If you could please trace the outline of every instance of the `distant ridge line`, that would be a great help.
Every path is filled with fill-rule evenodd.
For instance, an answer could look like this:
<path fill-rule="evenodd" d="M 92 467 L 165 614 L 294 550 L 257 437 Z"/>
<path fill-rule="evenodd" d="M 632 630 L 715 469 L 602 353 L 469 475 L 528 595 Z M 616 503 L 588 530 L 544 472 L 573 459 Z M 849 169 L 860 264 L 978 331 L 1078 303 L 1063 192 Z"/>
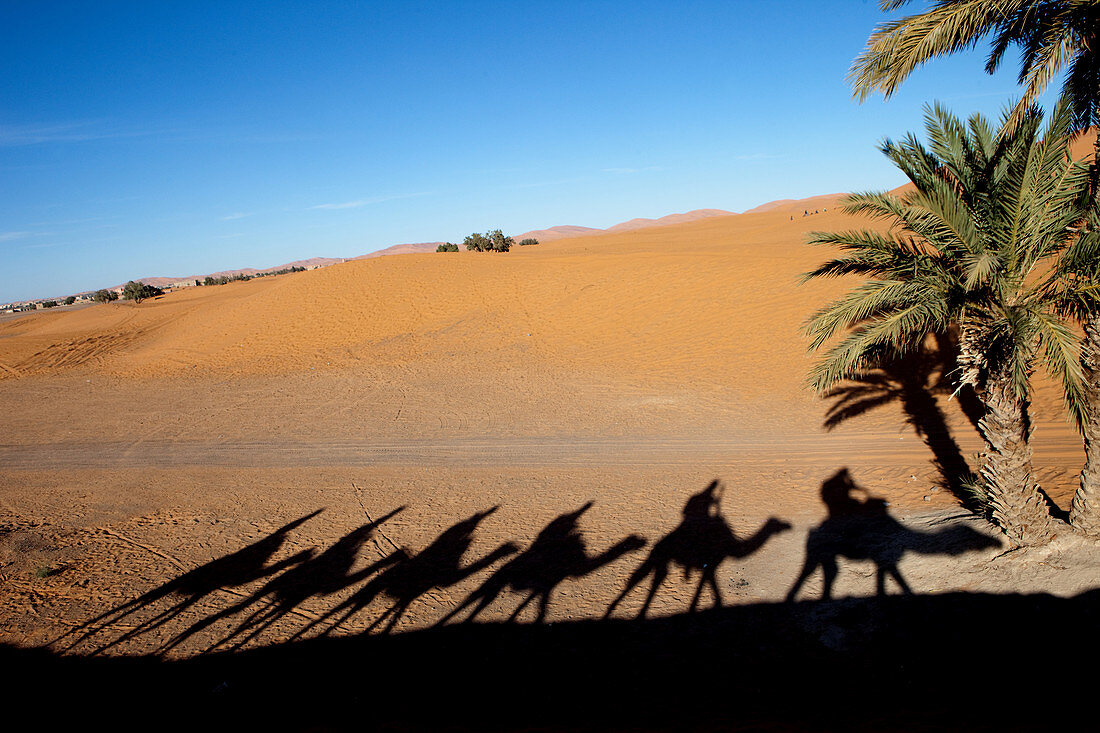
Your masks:
<path fill-rule="evenodd" d="M 714 217 L 738 215 L 735 211 L 706 208 L 671 214 L 658 218 L 636 218 L 616 224 L 604 229 L 574 225 L 559 225 L 511 235 L 517 242 L 529 238 L 537 239 L 541 243 L 564 239 L 674 225 Z M 391 255 L 434 252 L 443 241 L 396 244 L 373 252 L 347 258 L 316 257 L 264 268 L 243 268 L 182 277 L 153 276 L 138 278 L 138 282 L 163 288 L 175 283 L 197 280 L 201 282 L 207 277 L 232 277 L 236 275 L 252 275 L 273 272 L 294 267 L 317 268 L 352 260 L 367 259 Z M 837 201 L 846 194 L 837 193 L 814 196 L 802 199 L 785 199 L 769 202 L 748 210 L 741 214 L 761 213 Z"/>

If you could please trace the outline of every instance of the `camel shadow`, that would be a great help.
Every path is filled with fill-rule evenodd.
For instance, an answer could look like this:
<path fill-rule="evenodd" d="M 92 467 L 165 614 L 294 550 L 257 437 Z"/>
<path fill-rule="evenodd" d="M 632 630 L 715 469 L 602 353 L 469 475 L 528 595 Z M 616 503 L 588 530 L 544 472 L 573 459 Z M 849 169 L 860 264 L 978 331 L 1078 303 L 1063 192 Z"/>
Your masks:
<path fill-rule="evenodd" d="M 748 556 L 760 549 L 772 535 L 789 530 L 792 525 L 782 520 L 772 517 L 750 538 L 742 539 L 734 533 L 722 515 L 719 506 L 723 489 L 717 478 L 703 490 L 691 496 L 683 506 L 681 523 L 655 544 L 647 557 L 629 578 L 625 588 L 604 613 L 607 619 L 631 591 L 652 575 L 652 581 L 645 600 L 637 616 L 644 619 L 659 589 L 666 579 L 672 565 L 678 565 L 683 569 L 685 580 L 697 571 L 700 577 L 688 611 L 695 612 L 700 601 L 704 587 L 708 585 L 714 598 L 715 607 L 722 607 L 723 601 L 716 577 L 719 566 L 728 558 L 740 559 Z"/>
<path fill-rule="evenodd" d="M 376 520 L 366 523 L 346 535 L 318 555 L 314 549 L 303 551 L 299 562 L 281 574 L 273 578 L 253 594 L 234 605 L 198 621 L 160 647 L 159 653 L 167 652 L 198 632 L 220 621 L 257 607 L 226 636 L 212 645 L 207 651 L 232 643 L 232 648 L 240 648 L 288 615 L 302 613 L 298 607 L 311 598 L 329 596 L 357 583 L 398 560 L 395 553 L 381 559 L 360 570 L 353 570 L 362 548 L 374 535 L 378 527 L 405 508 L 401 507 Z"/>
<path fill-rule="evenodd" d="M 935 532 L 920 532 L 905 527 L 887 512 L 887 503 L 880 498 L 871 496 L 854 482 L 847 468 L 842 468 L 821 484 L 821 497 L 828 510 L 827 518 L 807 534 L 805 559 L 798 577 L 786 596 L 788 602 L 793 601 L 808 578 L 820 568 L 824 576 L 823 600 L 830 600 L 839 569 L 839 558 L 873 561 L 876 568 L 876 591 L 879 596 L 886 596 L 886 579 L 890 576 L 906 596 L 913 592 L 897 566 L 905 553 L 958 556 L 968 551 L 1000 547 L 1000 542 L 967 526 L 954 525 Z"/>
<path fill-rule="evenodd" d="M 135 599 L 107 611 L 70 632 L 79 636 L 65 648 L 71 650 L 100 633 L 117 626 L 144 609 L 150 607 L 167 598 L 171 599 L 169 606 L 133 627 L 117 638 L 95 649 L 92 654 L 104 652 L 119 644 L 154 631 L 173 622 L 190 608 L 217 591 L 242 587 L 290 568 L 304 559 L 300 554 L 275 562 L 270 562 L 283 546 L 289 533 L 323 511 L 318 510 L 289 523 L 261 539 L 237 551 L 211 561 L 150 591 Z"/>
<path fill-rule="evenodd" d="M 462 565 L 463 557 L 473 543 L 473 534 L 480 523 L 500 507 L 494 507 L 459 522 L 445 531 L 425 549 L 417 554 L 403 548 L 394 553 L 395 561 L 347 599 L 295 634 L 291 639 L 301 637 L 313 628 L 336 618 L 321 634 L 326 636 L 348 622 L 352 617 L 369 606 L 381 594 L 393 600 L 393 604 L 366 629 L 367 634 L 388 619 L 382 633 L 389 633 L 414 601 L 433 589 L 453 586 L 505 557 L 518 551 L 518 547 L 512 543 L 504 543 L 483 557 L 467 565 Z"/>
<path fill-rule="evenodd" d="M 592 507 L 593 502 L 588 502 L 578 510 L 558 516 L 543 529 L 528 548 L 502 566 L 458 606 L 435 625 L 442 626 L 471 606 L 475 606 L 464 622 L 471 622 L 488 607 L 506 590 L 528 594 L 507 618 L 510 623 L 516 621 L 527 606 L 537 600 L 538 604 L 536 623 L 541 623 L 545 620 L 553 590 L 566 579 L 583 577 L 629 553 L 644 546 L 646 540 L 636 535 L 630 535 L 601 553 L 590 556 L 577 524 L 581 516 Z"/>

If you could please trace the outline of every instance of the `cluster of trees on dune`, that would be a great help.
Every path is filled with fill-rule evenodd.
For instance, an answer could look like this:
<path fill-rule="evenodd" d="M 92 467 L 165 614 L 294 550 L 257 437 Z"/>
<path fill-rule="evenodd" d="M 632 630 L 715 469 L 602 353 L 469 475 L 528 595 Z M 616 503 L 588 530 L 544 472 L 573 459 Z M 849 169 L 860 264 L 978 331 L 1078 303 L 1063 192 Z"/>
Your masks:
<path fill-rule="evenodd" d="M 274 271 L 259 272 L 252 274 L 237 273 L 231 276 L 225 275 L 217 277 L 209 276 L 205 277 L 202 284 L 205 286 L 222 285 L 232 282 L 248 281 L 252 279 L 306 271 L 305 267 L 297 266 L 294 266 Z"/>
<path fill-rule="evenodd" d="M 244 281 L 264 277 L 306 271 L 305 267 L 293 266 L 275 271 L 263 272 L 252 274 L 237 273 L 231 276 L 222 276 L 218 277 L 206 276 L 202 284 L 203 286 L 223 285 L 231 282 Z M 139 304 L 142 300 L 165 294 L 163 289 L 137 281 L 130 281 L 122 288 L 121 297 L 125 300 L 132 300 Z M 119 300 L 120 294 L 114 290 L 100 289 L 93 294 L 92 298 L 95 303 L 105 303 Z M 69 305 L 76 301 L 75 296 L 69 296 L 63 303 Z M 58 304 L 53 301 L 53 307 Z"/>
<path fill-rule="evenodd" d="M 502 230 L 498 229 L 481 234 L 476 232 L 467 236 L 464 240 L 463 245 L 467 251 L 488 252 L 507 252 L 517 244 L 513 238 L 502 234 Z M 438 246 L 435 252 L 459 252 L 459 245 L 448 242 Z M 520 246 L 538 245 L 538 239 L 526 238 L 517 243 Z"/>
<path fill-rule="evenodd" d="M 1100 120 L 1100 2 L 1065 0 L 937 0 L 924 12 L 886 23 L 875 30 L 849 76 L 860 99 L 879 91 L 889 97 L 915 68 L 937 56 L 969 48 L 990 34 L 993 40 L 986 71 L 995 71 L 1010 46 L 1020 47 L 1022 99 L 995 124 L 976 113 L 964 122 L 938 104 L 926 108 L 926 143 L 911 134 L 899 142 L 887 141 L 881 150 L 913 183 L 910 193 L 863 193 L 848 198 L 846 211 L 890 224 L 888 229 L 812 233 L 810 243 L 840 248 L 841 253 L 806 275 L 807 279 L 855 275 L 863 282 L 812 316 L 806 326 L 813 351 L 824 351 L 809 375 L 810 385 L 823 393 L 844 380 L 857 380 L 886 361 L 915 356 L 930 337 L 950 340 L 957 350 L 959 368 L 949 375 L 954 391 L 968 390 L 982 408 L 976 427 L 986 446 L 970 487 L 988 515 L 1017 546 L 1044 544 L 1058 532 L 1061 521 L 1052 516 L 1033 470 L 1029 409 L 1033 374 L 1042 368 L 1062 385 L 1067 411 L 1083 436 L 1086 458 L 1068 518 L 1072 529 L 1100 539 L 1100 213 L 1097 163 L 1072 160 L 1070 142 Z M 1033 101 L 1061 71 L 1066 71 L 1061 98 L 1047 117 Z M 884 11 L 900 7 L 910 0 L 881 0 Z"/>
<path fill-rule="evenodd" d="M 139 304 L 144 299 L 150 298 L 161 295 L 165 292 L 160 288 L 137 281 L 130 281 L 123 287 L 122 298 L 125 300 L 132 300 Z"/>
<path fill-rule="evenodd" d="M 488 252 L 508 252 L 515 243 L 513 238 L 503 235 L 501 229 L 487 231 L 484 235 L 475 232 L 465 238 L 463 244 L 467 251 Z"/>

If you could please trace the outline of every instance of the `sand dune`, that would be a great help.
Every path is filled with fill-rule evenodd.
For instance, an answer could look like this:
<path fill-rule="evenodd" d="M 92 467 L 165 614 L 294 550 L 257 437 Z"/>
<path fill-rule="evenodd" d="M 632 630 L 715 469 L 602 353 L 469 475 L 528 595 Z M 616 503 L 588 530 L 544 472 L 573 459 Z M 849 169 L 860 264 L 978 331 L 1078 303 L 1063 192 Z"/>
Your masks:
<path fill-rule="evenodd" d="M 865 225 L 834 209 L 817 215 L 793 217 L 781 208 L 768 212 L 705 218 L 687 223 L 561 240 L 504 254 L 445 256 L 432 253 L 358 260 L 298 274 L 171 293 L 141 304 L 113 303 L 73 312 L 41 312 L 0 325 L 0 379 L 76 371 L 135 378 L 206 376 L 216 378 L 364 369 L 416 368 L 419 372 L 506 369 L 600 374 L 644 384 L 721 388 L 766 404 L 813 403 L 802 382 L 810 361 L 800 329 L 808 314 L 845 285 L 829 281 L 799 285 L 799 277 L 827 254 L 803 244 L 807 231 Z"/>
<path fill-rule="evenodd" d="M 603 229 L 572 225 L 561 225 L 512 235 L 515 241 L 531 238 L 544 242 L 608 232 L 618 232 L 650 227 L 683 223 L 709 217 L 729 215 L 733 212 L 717 209 L 698 209 L 689 212 L 668 215 L 657 219 L 637 218 Z M 218 278 L 224 276 L 231 277 L 238 274 L 249 275 L 273 272 L 294 267 L 313 267 L 326 266 L 352 259 L 368 259 L 390 255 L 435 252 L 442 241 L 405 243 L 390 246 L 376 251 L 350 258 L 315 257 L 261 269 L 253 268 L 242 268 L 209 273 L 211 277 Z M 205 276 L 192 275 L 183 277 L 149 276 L 138 278 L 140 282 L 157 287 L 165 288 L 177 282 L 191 280 L 202 280 Z M 773 207 L 776 203 L 786 205 L 795 200 L 785 200 L 757 208 L 761 210 Z"/>
<path fill-rule="evenodd" d="M 784 211 L 712 217 L 681 224 L 562 240 L 501 254 L 419 254 L 358 260 L 308 272 L 173 293 L 140 304 L 112 303 L 69 313 L 43 312 L 0 324 L 0 383 L 24 378 L 99 375 L 113 379 L 144 380 L 193 380 L 290 379 L 300 375 L 391 384 L 401 395 L 403 420 L 422 420 L 421 429 L 446 435 L 450 421 L 431 412 L 440 399 L 458 417 L 489 402 L 501 406 L 494 421 L 513 435 L 536 435 L 551 429 L 598 436 L 678 433 L 684 429 L 724 451 L 729 441 L 785 441 L 823 457 L 837 447 L 820 429 L 825 405 L 806 390 L 803 381 L 811 360 L 800 328 L 811 311 L 847 286 L 837 281 L 799 285 L 799 277 L 828 254 L 803 244 L 807 231 L 865 225 L 832 208 L 827 213 L 793 217 Z M 1075 465 L 1081 445 L 1063 418 L 1056 389 L 1041 385 L 1036 412 L 1044 426 L 1039 441 Z M 905 420 L 894 406 L 857 423 L 863 429 L 896 431 Z M 906 442 L 901 461 L 926 460 L 926 449 Z M 1057 480 L 1069 491 L 1072 471 L 1060 464 Z M 347 419 L 372 420 L 370 413 L 351 413 Z M 262 433 L 265 441 L 282 440 L 277 431 Z M 377 429 L 389 436 L 394 426 L 379 422 Z M 576 389 L 595 395 L 578 402 Z M 457 425 L 469 425 L 469 417 L 454 418 Z M 356 433 L 350 421 L 340 435 Z"/>
<path fill-rule="evenodd" d="M 841 225 L 842 217 L 831 214 L 793 222 L 784 214 L 722 216 L 669 226 L 565 240 L 504 255 L 447 257 L 431 254 L 361 260 L 296 275 L 171 294 L 139 305 L 116 303 L 73 313 L 41 313 L 0 327 L 0 363 L 24 375 L 81 367 L 118 375 L 151 376 L 179 373 L 263 374 L 345 366 L 363 360 L 380 365 L 422 360 L 437 354 L 465 354 L 471 358 L 510 359 L 521 349 L 520 361 L 550 362 L 568 367 L 607 368 L 652 377 L 737 385 L 739 389 L 796 390 L 806 362 L 797 328 L 827 285 L 797 286 L 797 277 L 820 256 L 802 244 L 806 229 Z M 788 374 L 783 385 L 774 384 L 776 367 Z"/>

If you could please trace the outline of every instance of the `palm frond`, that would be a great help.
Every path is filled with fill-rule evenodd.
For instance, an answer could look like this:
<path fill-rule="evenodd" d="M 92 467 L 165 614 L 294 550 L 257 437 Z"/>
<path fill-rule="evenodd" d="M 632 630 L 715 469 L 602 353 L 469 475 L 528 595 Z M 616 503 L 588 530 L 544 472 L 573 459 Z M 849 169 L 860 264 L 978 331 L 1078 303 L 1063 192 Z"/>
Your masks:
<path fill-rule="evenodd" d="M 934 58 L 974 47 L 986 35 L 996 28 L 1002 17 L 993 3 L 981 0 L 948 2 L 941 0 L 926 12 L 881 24 L 870 36 L 866 50 L 857 58 L 848 74 L 848 79 L 853 85 L 856 98 L 861 100 L 879 90 L 888 98 L 917 67 Z M 894 8 L 901 4 L 891 3 Z"/>
<path fill-rule="evenodd" d="M 1080 361 L 1080 343 L 1076 334 L 1061 320 L 1044 313 L 1037 313 L 1036 324 L 1043 353 L 1043 360 L 1049 373 L 1063 388 L 1063 398 L 1067 411 L 1079 430 L 1083 428 L 1087 419 L 1088 403 L 1087 389 Z"/>

